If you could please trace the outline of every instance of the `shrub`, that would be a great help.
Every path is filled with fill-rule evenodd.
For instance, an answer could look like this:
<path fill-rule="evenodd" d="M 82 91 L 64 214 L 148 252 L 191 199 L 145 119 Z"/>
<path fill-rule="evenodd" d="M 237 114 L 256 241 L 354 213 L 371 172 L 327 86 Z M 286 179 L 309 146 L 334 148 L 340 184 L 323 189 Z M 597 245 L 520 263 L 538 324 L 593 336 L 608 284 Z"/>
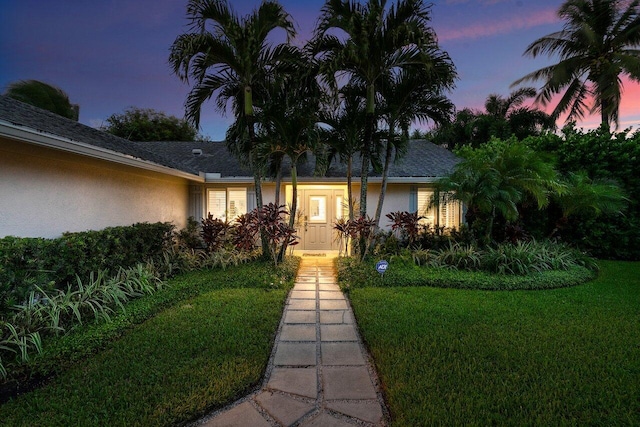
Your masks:
<path fill-rule="evenodd" d="M 225 244 L 228 237 L 227 235 L 231 228 L 230 224 L 226 221 L 213 217 L 213 215 L 209 213 L 207 218 L 202 218 L 201 235 L 208 251 L 212 252 L 215 251 Z"/>
<path fill-rule="evenodd" d="M 46 291 L 51 291 L 54 285 L 63 290 L 69 283 L 76 284 L 76 275 L 85 281 L 93 271 L 108 270 L 115 272 L 121 267 L 131 267 L 147 259 L 161 259 L 164 250 L 172 243 L 174 226 L 169 223 L 139 223 L 128 227 L 112 227 L 99 231 L 91 231 L 75 233 L 65 233 L 61 238 L 53 239 L 4 237 L 0 241 L 0 313 L 5 313 L 9 307 L 25 300 L 29 294 L 37 286 Z"/>
<path fill-rule="evenodd" d="M 23 304 L 15 306 L 13 316 L 0 323 L 0 377 L 6 376 L 8 367 L 29 361 L 34 351 L 40 353 L 42 349 L 41 338 L 66 332 L 76 326 L 87 322 L 88 318 L 97 322 L 109 320 L 116 310 L 124 310 L 125 303 L 140 296 L 152 294 L 162 287 L 162 283 L 147 266 L 140 264 L 128 269 L 120 269 L 114 277 L 108 277 L 104 271 L 89 274 L 89 280 L 83 281 L 78 275 L 74 286 L 68 285 L 66 290 L 55 289 L 48 292 L 36 286 Z"/>
<path fill-rule="evenodd" d="M 473 271 L 479 270 L 481 268 L 482 252 L 471 245 L 464 245 L 456 243 L 450 243 L 448 247 L 440 250 L 436 252 L 433 262 L 436 265 L 449 268 Z"/>
<path fill-rule="evenodd" d="M 361 262 L 352 258 L 340 258 L 336 260 L 336 264 L 340 286 L 347 291 L 352 288 L 392 286 L 397 287 L 420 286 L 428 286 L 446 288 L 486 290 L 527 290 L 550 289 L 580 285 L 594 278 L 597 274 L 592 270 L 577 265 L 566 270 L 552 270 L 522 275 L 499 274 L 482 271 L 468 271 L 429 266 L 422 266 L 414 265 L 410 257 L 398 257 L 391 259 L 389 268 L 382 278 L 376 271 L 374 262 Z"/>

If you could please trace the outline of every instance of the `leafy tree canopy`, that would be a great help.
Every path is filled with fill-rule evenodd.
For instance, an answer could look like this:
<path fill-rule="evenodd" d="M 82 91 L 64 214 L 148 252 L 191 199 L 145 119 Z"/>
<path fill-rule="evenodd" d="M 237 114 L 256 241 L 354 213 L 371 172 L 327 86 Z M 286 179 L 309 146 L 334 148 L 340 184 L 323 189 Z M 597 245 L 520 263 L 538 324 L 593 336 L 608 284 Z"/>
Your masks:
<path fill-rule="evenodd" d="M 114 135 L 133 141 L 194 141 L 198 135 L 197 130 L 191 125 L 184 120 L 173 116 L 169 116 L 162 112 L 151 109 L 145 109 L 134 107 L 129 107 L 121 114 L 116 113 L 107 118 L 107 125 L 103 127 L 104 130 Z"/>
<path fill-rule="evenodd" d="M 54 113 L 67 118 L 77 121 L 79 117 L 79 105 L 75 104 L 71 104 L 68 96 L 61 88 L 35 80 L 21 80 L 8 85 L 5 95 L 9 97 L 17 100 Z"/>

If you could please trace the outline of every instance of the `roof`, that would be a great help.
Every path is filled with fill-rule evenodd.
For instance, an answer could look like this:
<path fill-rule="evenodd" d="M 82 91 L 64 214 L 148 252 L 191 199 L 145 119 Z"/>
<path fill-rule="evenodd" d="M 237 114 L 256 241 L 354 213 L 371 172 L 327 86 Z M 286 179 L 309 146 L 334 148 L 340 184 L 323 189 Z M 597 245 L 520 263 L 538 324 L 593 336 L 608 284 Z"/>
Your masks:
<path fill-rule="evenodd" d="M 158 141 L 154 142 L 134 142 L 142 148 L 154 151 L 170 161 L 173 167 L 195 174 L 200 172 L 213 173 L 219 173 L 221 178 L 230 178 L 251 177 L 252 175 L 248 167 L 241 165 L 237 158 L 230 153 L 223 142 L 201 142 Z M 411 140 L 408 145 L 406 153 L 393 163 L 390 167 L 389 178 L 432 178 L 441 177 L 451 172 L 460 159 L 447 149 L 425 140 Z M 315 175 L 315 157 L 308 153 L 306 161 L 298 163 L 298 178 L 322 178 Z M 334 158 L 323 177 L 330 178 L 346 178 L 347 165 Z M 353 160 L 352 173 L 353 177 L 360 177 L 361 161 L 357 155 Z M 289 162 L 285 159 L 283 177 L 290 176 Z M 371 171 L 369 177 L 381 177 L 381 172 Z M 201 154 L 193 154 L 194 149 L 201 150 Z"/>
<path fill-rule="evenodd" d="M 218 174 L 221 179 L 243 179 L 252 177 L 249 167 L 243 165 L 228 151 L 224 142 L 185 142 L 181 141 L 141 142 L 130 141 L 5 96 L 0 95 L 0 125 L 5 122 L 16 127 L 54 138 L 62 138 L 75 148 L 84 146 L 84 151 L 77 149 L 80 154 L 87 154 L 87 148 L 97 147 L 99 153 L 110 152 L 140 160 L 146 168 L 149 163 L 172 169 L 189 177 L 205 174 Z M 408 145 L 407 152 L 390 166 L 389 175 L 390 180 L 416 178 L 431 179 L 447 175 L 459 161 L 458 157 L 446 149 L 425 140 L 411 140 Z M 314 172 L 316 162 L 314 156 L 309 153 L 305 162 L 298 163 L 298 175 L 299 179 L 316 180 L 328 179 L 337 180 L 346 178 L 347 165 L 334 158 L 322 177 L 316 176 Z M 355 178 L 360 176 L 360 159 L 357 155 L 353 161 L 352 174 Z M 285 159 L 283 177 L 289 177 L 289 164 Z M 370 171 L 369 176 L 374 178 L 382 176 L 379 171 Z M 201 149 L 201 154 L 195 155 L 193 149 Z M 115 156 L 103 156 L 108 160 L 113 160 Z"/>
<path fill-rule="evenodd" d="M 0 119 L 13 125 L 30 129 L 42 134 L 50 136 L 61 137 L 67 140 L 90 145 L 143 160 L 149 161 L 163 166 L 172 167 L 170 163 L 157 154 L 142 147 L 134 144 L 127 140 L 58 115 L 0 94 Z"/>

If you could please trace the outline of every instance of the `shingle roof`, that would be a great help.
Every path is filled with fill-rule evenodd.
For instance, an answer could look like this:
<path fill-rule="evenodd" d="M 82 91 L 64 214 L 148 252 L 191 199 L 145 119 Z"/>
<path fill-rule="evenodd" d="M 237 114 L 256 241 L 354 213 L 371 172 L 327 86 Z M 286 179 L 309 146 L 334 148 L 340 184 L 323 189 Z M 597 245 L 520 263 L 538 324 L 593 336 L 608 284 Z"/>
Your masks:
<path fill-rule="evenodd" d="M 65 138 L 74 141 L 88 144 L 159 164 L 163 166 L 171 166 L 170 162 L 155 153 L 124 139 L 85 125 L 50 112 L 13 99 L 6 96 L 0 95 L 0 119 L 15 125 L 27 127 L 42 133 Z"/>
<path fill-rule="evenodd" d="M 248 177 L 252 175 L 248 167 L 242 166 L 236 158 L 226 149 L 226 145 L 222 142 L 191 142 L 163 141 L 161 142 L 138 142 L 134 143 L 145 149 L 158 153 L 172 162 L 172 167 L 194 174 L 201 172 L 220 173 L 222 178 L 235 177 Z M 448 150 L 425 140 L 411 140 L 409 144 L 406 154 L 392 164 L 389 173 L 389 177 L 441 177 L 449 173 L 459 161 L 458 157 Z M 309 153 L 306 162 L 298 164 L 298 177 L 303 178 L 314 177 L 315 157 Z M 324 175 L 329 178 L 346 178 L 346 164 L 334 159 Z M 359 177 L 361 160 L 357 155 L 353 162 L 353 177 Z M 285 160 L 283 176 L 289 176 L 289 163 Z M 371 171 L 368 176 L 375 177 L 381 176 L 380 172 Z M 193 148 L 202 150 L 202 154 L 196 156 L 192 152 Z"/>
<path fill-rule="evenodd" d="M 242 165 L 227 149 L 223 142 L 183 142 L 179 141 L 145 142 L 133 142 L 90 127 L 55 114 L 4 96 L 0 95 L 0 119 L 15 125 L 27 127 L 40 132 L 99 147 L 196 175 L 201 172 L 210 173 L 220 173 L 222 178 L 252 176 L 248 167 Z M 409 144 L 406 154 L 392 164 L 389 173 L 390 177 L 409 177 L 423 178 L 440 177 L 449 173 L 460 159 L 446 149 L 425 140 L 411 140 Z M 330 178 L 346 178 L 346 165 L 334 159 L 323 176 Z M 307 155 L 307 162 L 298 164 L 298 177 L 303 178 L 314 177 L 315 159 L 312 155 Z M 353 161 L 353 177 L 360 177 L 360 159 L 356 156 Z M 285 160 L 284 177 L 290 176 L 288 164 Z M 368 176 L 378 177 L 382 174 L 372 170 Z M 193 155 L 193 149 L 202 149 L 202 155 Z"/>

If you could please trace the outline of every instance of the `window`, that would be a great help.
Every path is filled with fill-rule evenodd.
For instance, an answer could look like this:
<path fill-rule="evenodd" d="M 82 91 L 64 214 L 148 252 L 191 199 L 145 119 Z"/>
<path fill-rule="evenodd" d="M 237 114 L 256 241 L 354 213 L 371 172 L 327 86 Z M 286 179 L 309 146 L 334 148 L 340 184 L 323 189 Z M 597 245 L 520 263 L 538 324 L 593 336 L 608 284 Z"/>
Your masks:
<path fill-rule="evenodd" d="M 428 189 L 417 189 L 417 210 L 418 214 L 425 217 L 420 223 L 449 228 L 458 228 L 460 224 L 460 202 L 455 200 L 451 200 L 440 194 L 439 206 L 433 206 L 432 202 L 435 196 L 434 190 Z"/>
<path fill-rule="evenodd" d="M 232 221 L 239 216 L 247 212 L 247 192 L 246 188 L 231 188 L 227 189 L 209 189 L 207 195 L 207 211 L 215 218 Z"/>
<path fill-rule="evenodd" d="M 343 196 L 338 195 L 337 197 L 336 195 L 336 219 L 342 219 L 344 214 L 343 213 L 343 208 L 344 210 L 343 203 Z"/>
<path fill-rule="evenodd" d="M 326 196 L 309 196 L 310 221 L 315 222 L 327 222 L 327 214 L 326 210 L 327 206 L 326 204 L 327 200 Z"/>
<path fill-rule="evenodd" d="M 432 205 L 432 201 L 434 196 L 434 192 L 426 189 L 419 189 L 417 193 L 417 211 L 419 215 L 425 217 L 419 222 L 422 224 L 427 225 L 436 225 L 436 220 L 435 216 L 436 212 L 435 208 Z"/>

